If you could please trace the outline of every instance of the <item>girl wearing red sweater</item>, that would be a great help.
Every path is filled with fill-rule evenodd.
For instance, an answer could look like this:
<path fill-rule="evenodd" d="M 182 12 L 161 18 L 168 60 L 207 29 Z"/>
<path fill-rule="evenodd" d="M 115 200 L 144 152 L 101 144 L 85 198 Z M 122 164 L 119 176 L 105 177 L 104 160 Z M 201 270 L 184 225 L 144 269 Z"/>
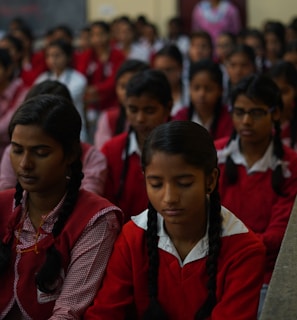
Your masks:
<path fill-rule="evenodd" d="M 115 320 L 126 319 L 184 320 L 203 319 L 219 320 L 234 319 L 256 319 L 259 292 L 262 284 L 265 251 L 262 243 L 245 225 L 228 210 L 221 206 L 217 183 L 219 175 L 216 151 L 211 137 L 206 129 L 194 122 L 176 121 L 158 126 L 149 136 L 144 146 L 142 160 L 148 197 L 150 201 L 148 208 L 125 225 L 114 247 L 102 285 L 92 306 L 86 312 L 85 319 Z"/>
<path fill-rule="evenodd" d="M 210 60 L 203 60 L 192 65 L 191 65 L 189 78 L 190 84 L 190 106 L 182 108 L 171 120 L 191 120 L 203 126 L 209 130 L 214 139 L 218 139 L 230 135 L 233 129 L 232 121 L 226 106 L 222 104 L 223 88 L 223 76 L 219 65 Z"/>
<path fill-rule="evenodd" d="M 280 118 L 281 94 L 276 84 L 269 77 L 262 75 L 255 75 L 242 80 L 235 89 L 232 95 L 232 115 L 235 131 L 229 141 L 225 139 L 215 142 L 218 150 L 219 167 L 221 171 L 220 190 L 222 204 L 236 214 L 247 226 L 253 230 L 266 246 L 266 264 L 262 299 L 264 298 L 272 273 L 297 192 L 297 154 L 291 149 L 283 145 L 281 139 Z"/>
<path fill-rule="evenodd" d="M 126 90 L 126 96 L 125 107 L 127 119 L 130 127 L 129 131 L 112 138 L 104 144 L 101 150 L 106 157 L 107 163 L 107 173 L 105 190 L 104 195 L 112 202 L 118 205 L 123 211 L 125 215 L 125 220 L 128 221 L 131 216 L 136 215 L 143 211 L 147 206 L 148 199 L 146 193 L 143 173 L 140 164 L 140 157 L 142 150 L 144 141 L 148 134 L 157 126 L 167 121 L 170 115 L 172 104 L 172 96 L 169 82 L 163 72 L 155 70 L 148 70 L 137 73 L 128 83 Z"/>

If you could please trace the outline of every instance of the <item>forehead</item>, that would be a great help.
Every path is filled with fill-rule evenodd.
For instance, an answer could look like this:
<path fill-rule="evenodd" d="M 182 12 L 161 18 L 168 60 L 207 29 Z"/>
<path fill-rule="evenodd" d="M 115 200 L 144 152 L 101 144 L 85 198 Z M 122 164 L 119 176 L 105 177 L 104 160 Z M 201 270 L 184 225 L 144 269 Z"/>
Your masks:
<path fill-rule="evenodd" d="M 34 125 L 16 125 L 13 131 L 11 140 L 14 144 L 15 143 L 24 147 L 31 147 L 39 145 L 45 145 L 53 147 L 61 147 L 60 143 L 58 142 L 46 133 L 44 131 L 40 126 Z"/>
<path fill-rule="evenodd" d="M 268 106 L 262 102 L 258 100 L 253 100 L 245 95 L 243 94 L 239 94 L 241 95 L 238 95 L 234 102 L 234 107 L 238 107 L 247 109 L 251 108 L 264 107 L 268 108 Z"/>
<path fill-rule="evenodd" d="M 160 151 L 156 151 L 152 153 L 150 161 L 145 169 L 145 175 L 168 176 L 173 176 L 173 177 L 186 175 L 190 175 L 203 174 L 203 170 L 187 163 L 182 155 L 178 154 L 171 154 L 164 152 Z"/>
<path fill-rule="evenodd" d="M 127 105 L 132 105 L 136 107 L 143 108 L 141 107 L 154 106 L 160 108 L 161 108 L 165 107 L 155 98 L 151 96 L 146 94 L 143 94 L 139 96 L 131 96 L 127 97 Z"/>

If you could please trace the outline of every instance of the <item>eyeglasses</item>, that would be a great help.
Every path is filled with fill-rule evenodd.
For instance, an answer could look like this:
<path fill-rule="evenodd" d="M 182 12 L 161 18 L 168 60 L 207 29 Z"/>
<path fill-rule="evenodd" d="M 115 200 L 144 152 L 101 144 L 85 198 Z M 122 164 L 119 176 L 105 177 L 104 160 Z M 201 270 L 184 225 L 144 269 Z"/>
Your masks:
<path fill-rule="evenodd" d="M 275 108 L 273 107 L 267 110 L 260 108 L 255 108 L 248 111 L 247 111 L 242 108 L 234 107 L 232 111 L 232 113 L 235 117 L 239 118 L 243 118 L 247 113 L 252 119 L 257 120 L 258 120 L 264 117 L 268 114 L 274 111 Z"/>

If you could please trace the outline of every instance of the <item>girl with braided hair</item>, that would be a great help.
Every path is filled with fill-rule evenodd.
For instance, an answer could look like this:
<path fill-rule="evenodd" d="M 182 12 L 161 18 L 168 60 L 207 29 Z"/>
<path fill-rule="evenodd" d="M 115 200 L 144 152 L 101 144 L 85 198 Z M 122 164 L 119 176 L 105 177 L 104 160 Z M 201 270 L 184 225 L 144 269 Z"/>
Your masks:
<path fill-rule="evenodd" d="M 92 193 L 79 188 L 83 177 L 82 171 L 80 139 L 81 120 L 78 111 L 68 99 L 58 96 L 44 94 L 26 100 L 15 113 L 9 125 L 9 133 L 11 141 L 10 155 L 12 166 L 17 176 L 18 182 L 15 190 L 11 189 L 0 193 L 0 283 L 0 319 L 78 319 L 92 300 L 99 286 L 115 239 L 120 229 L 121 211 L 105 199 Z"/>
<path fill-rule="evenodd" d="M 282 106 L 281 93 L 277 86 L 272 79 L 264 75 L 253 75 L 240 82 L 234 90 L 231 97 L 232 111 L 232 117 L 235 130 L 230 139 L 223 139 L 215 142 L 218 150 L 219 167 L 221 171 L 221 176 L 219 188 L 221 196 L 222 204 L 233 212 L 262 240 L 266 247 L 266 259 L 265 276 L 263 280 L 263 288 L 260 303 L 260 309 L 268 286 L 297 192 L 297 155 L 293 150 L 282 144 L 280 123 Z"/>
<path fill-rule="evenodd" d="M 158 70 L 144 70 L 136 74 L 128 81 L 126 89 L 126 98 L 124 102 L 127 120 L 130 125 L 129 130 L 112 138 L 105 143 L 101 149 L 107 160 L 107 173 L 104 196 L 112 202 L 120 207 L 124 213 L 125 217 L 125 222 L 129 220 L 131 216 L 136 215 L 143 211 L 147 206 L 148 201 L 145 186 L 144 178 L 140 163 L 140 159 L 144 141 L 148 134 L 157 126 L 168 121 L 173 103 L 170 85 L 164 73 Z"/>
<path fill-rule="evenodd" d="M 142 154 L 142 164 L 145 176 L 147 192 L 150 202 L 148 208 L 125 225 L 116 243 L 108 265 L 105 277 L 92 306 L 86 312 L 85 319 L 148 319 L 152 320 L 161 319 L 179 320 L 208 319 L 218 320 L 233 319 L 256 319 L 258 299 L 263 277 L 265 252 L 263 244 L 245 225 L 228 210 L 221 206 L 217 185 L 219 174 L 216 151 L 212 138 L 206 129 L 198 124 L 188 121 L 177 121 L 163 124 L 154 129 L 147 139 Z"/>

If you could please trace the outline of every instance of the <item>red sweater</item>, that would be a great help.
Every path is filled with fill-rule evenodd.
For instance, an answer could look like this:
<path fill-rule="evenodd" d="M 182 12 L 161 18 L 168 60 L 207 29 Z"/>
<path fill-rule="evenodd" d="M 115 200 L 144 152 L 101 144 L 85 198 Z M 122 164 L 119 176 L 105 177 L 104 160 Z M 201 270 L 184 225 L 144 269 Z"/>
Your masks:
<path fill-rule="evenodd" d="M 219 163 L 220 173 L 219 189 L 222 204 L 230 210 L 252 230 L 255 232 L 264 243 L 267 249 L 266 272 L 264 283 L 269 283 L 280 247 L 287 225 L 292 208 L 297 192 L 297 154 L 292 150 L 284 146 L 285 154 L 283 160 L 289 163 L 288 168 L 292 175 L 284 180 L 282 191 L 286 196 L 283 197 L 278 195 L 273 191 L 271 182 L 272 170 L 270 169 L 265 172 L 254 172 L 248 175 L 246 168 L 242 165 L 237 165 L 238 173 L 238 179 L 236 183 L 232 185 L 228 184 L 225 175 L 225 163 Z M 228 139 L 222 139 L 215 142 L 218 151 L 223 149 L 226 144 Z"/>
<path fill-rule="evenodd" d="M 210 132 L 214 140 L 217 139 L 230 136 L 233 130 L 233 126 L 232 119 L 227 109 L 227 107 L 223 106 L 222 105 L 222 110 L 219 118 L 216 130 L 214 132 Z M 183 121 L 190 120 L 189 117 L 189 109 L 188 107 L 184 107 L 174 116 L 172 118 L 173 121 L 178 120 Z"/>
<path fill-rule="evenodd" d="M 145 181 L 141 166 L 140 158 L 138 154 L 134 153 L 129 156 L 127 173 L 122 186 L 122 192 L 121 197 L 117 200 L 117 196 L 120 185 L 121 176 L 124 164 L 123 154 L 125 149 L 125 145 L 129 134 L 126 132 L 112 138 L 104 144 L 101 150 L 106 157 L 108 170 L 108 176 L 107 174 L 104 196 L 112 202 L 121 208 L 125 216 L 125 221 L 128 221 L 131 216 L 138 214 L 147 208 L 148 200 L 146 192 Z"/>
<path fill-rule="evenodd" d="M 0 276 L 1 287 L 0 302 L 0 315 L 6 312 L 9 304 L 13 298 L 15 289 L 19 304 L 31 318 L 40 320 L 47 319 L 51 316 L 56 300 L 59 295 L 59 291 L 52 294 L 54 295 L 42 293 L 44 303 L 39 303 L 37 297 L 37 289 L 35 283 L 35 276 L 44 262 L 46 253 L 46 249 L 54 243 L 58 251 L 61 252 L 63 269 L 64 274 L 67 275 L 68 266 L 70 259 L 71 250 L 82 233 L 89 221 L 101 210 L 106 208 L 105 213 L 116 209 L 107 200 L 87 191 L 81 190 L 79 196 L 75 209 L 66 223 L 62 232 L 54 241 L 52 234 L 47 236 L 38 242 L 38 247 L 39 253 L 37 254 L 33 251 L 20 254 L 16 254 L 16 241 L 15 237 L 12 249 L 11 264 L 7 271 Z M 13 197 L 15 190 L 11 189 L 0 193 L 0 204 L 2 212 L 5 212 L 7 218 L 4 224 L 0 226 L 0 236 L 5 232 L 4 242 L 7 243 L 12 233 L 11 228 L 15 230 L 18 228 L 21 206 L 18 206 L 14 212 L 11 212 L 13 201 Z M 61 286 L 64 281 L 61 277 Z M 119 219 L 121 219 L 120 211 L 119 213 Z M 3 231 L 5 225 L 7 229 Z"/>
<path fill-rule="evenodd" d="M 134 222 L 130 221 L 123 227 L 122 232 L 115 243 L 114 250 L 108 264 L 103 284 L 96 297 L 93 305 L 87 311 L 84 319 L 91 320 L 106 320 L 141 319 L 148 306 L 148 256 L 146 242 L 145 230 L 138 227 Z M 263 246 L 253 233 L 249 232 L 222 237 L 222 244 L 218 264 L 216 297 L 217 295 L 217 303 L 209 319 L 214 320 L 224 320 L 228 319 L 245 320 L 256 319 L 259 294 L 263 278 L 264 250 Z M 207 296 L 207 279 L 205 258 L 190 262 L 181 267 L 176 257 L 159 248 L 159 265 L 158 300 L 170 320 L 193 320 L 196 312 L 201 307 Z M 127 317 L 128 313 L 137 314 L 132 317 Z"/>
<path fill-rule="evenodd" d="M 112 48 L 110 52 L 109 59 L 103 63 L 96 58 L 95 52 L 90 49 L 85 51 L 77 58 L 76 69 L 82 73 L 87 76 L 89 84 L 95 86 L 99 94 L 100 103 L 99 108 L 101 110 L 109 108 L 116 104 L 117 100 L 115 89 L 115 77 L 119 67 L 124 62 L 125 58 L 124 54 L 120 51 L 116 49 Z"/>

